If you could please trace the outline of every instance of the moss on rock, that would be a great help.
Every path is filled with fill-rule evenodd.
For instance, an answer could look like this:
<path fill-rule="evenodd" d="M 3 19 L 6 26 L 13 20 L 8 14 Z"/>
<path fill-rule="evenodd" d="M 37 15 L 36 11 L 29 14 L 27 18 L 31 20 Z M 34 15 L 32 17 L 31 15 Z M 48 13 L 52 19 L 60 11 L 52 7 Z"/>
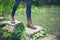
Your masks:
<path fill-rule="evenodd" d="M 2 32 L 3 39 L 4 38 L 10 37 L 8 39 L 12 40 L 15 39 L 20 40 L 23 36 L 25 32 L 25 27 L 23 23 L 18 23 L 18 24 L 14 26 L 16 26 L 16 30 L 12 33 L 11 33 L 10 29 L 7 25 L 4 27 L 0 29 L 1 30 L 3 31 L 0 31 L 1 32 Z"/>

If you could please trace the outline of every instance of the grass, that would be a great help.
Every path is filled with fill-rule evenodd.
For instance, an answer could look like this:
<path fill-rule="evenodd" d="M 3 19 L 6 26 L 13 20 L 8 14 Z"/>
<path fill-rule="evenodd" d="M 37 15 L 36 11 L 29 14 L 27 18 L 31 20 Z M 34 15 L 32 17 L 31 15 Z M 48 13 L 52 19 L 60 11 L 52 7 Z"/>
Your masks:
<path fill-rule="evenodd" d="M 40 7 L 34 7 L 34 6 L 32 6 L 32 22 L 33 22 L 33 24 L 38 25 L 44 27 L 46 29 L 46 31 L 48 34 L 56 35 L 57 36 L 60 35 L 60 6 L 53 6 L 52 4 L 51 6 L 40 6 Z M 20 10 L 17 11 L 15 15 L 15 18 L 16 20 L 20 20 L 23 21 L 24 23 L 26 23 L 26 12 L 25 12 L 25 9 L 23 9 L 23 11 L 21 13 Z M 60 37 L 60 36 L 59 37 Z"/>

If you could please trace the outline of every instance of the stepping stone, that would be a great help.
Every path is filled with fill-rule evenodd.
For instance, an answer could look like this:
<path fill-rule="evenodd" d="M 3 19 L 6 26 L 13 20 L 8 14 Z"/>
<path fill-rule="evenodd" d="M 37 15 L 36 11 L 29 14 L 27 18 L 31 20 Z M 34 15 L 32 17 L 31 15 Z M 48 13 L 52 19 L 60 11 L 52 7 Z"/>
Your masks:
<path fill-rule="evenodd" d="M 11 32 L 13 32 L 17 29 L 16 26 L 17 25 L 22 23 L 22 21 L 19 21 L 15 20 L 15 24 L 13 24 L 9 21 L 4 21 L 0 24 L 6 24 L 6 28 L 9 28 Z"/>
<path fill-rule="evenodd" d="M 30 28 L 27 28 L 26 26 L 26 34 L 31 35 L 29 34 L 34 34 L 34 33 L 43 29 L 41 26 L 39 26 L 35 25 L 33 26 L 37 28 L 35 30 Z"/>
<path fill-rule="evenodd" d="M 30 40 L 31 36 L 32 34 L 32 36 L 36 34 L 34 33 L 38 33 L 38 31 L 40 36 L 40 31 L 44 29 L 40 26 L 34 25 L 36 28 L 35 30 L 30 28 L 28 28 L 26 27 L 24 25 L 23 23 L 24 22 L 15 20 L 15 24 L 13 24 L 9 21 L 5 21 L 1 23 L 4 24 L 6 24 L 6 27 L 4 29 L 8 27 L 8 30 L 12 31 L 10 32 L 12 33 L 16 32 L 16 28 L 17 30 L 18 28 L 21 24 L 23 24 L 20 28 L 21 29 L 21 27 L 22 27 L 23 27 L 24 26 L 26 28 L 25 29 L 23 28 L 22 29 L 23 30 L 26 31 L 24 32 L 26 33 L 22 35 L 24 35 L 22 39 L 21 37 L 21 40 Z M 33 40 L 35 40 L 34 38 Z M 19 25 L 19 26 L 18 26 L 18 25 Z"/>
<path fill-rule="evenodd" d="M 35 25 L 33 26 L 37 28 L 35 30 L 30 28 L 27 28 L 26 26 L 26 34 L 25 34 L 23 39 L 21 40 L 31 40 L 30 36 L 31 38 L 31 34 L 32 36 L 36 34 L 35 33 L 39 32 L 39 31 L 44 29 L 40 26 Z M 33 39 L 32 38 L 32 40 L 33 40 Z M 34 38 L 34 40 L 35 40 L 35 39 Z"/>
<path fill-rule="evenodd" d="M 16 38 L 17 38 L 17 40 L 21 38 L 19 37 L 22 37 L 24 35 L 25 31 L 25 27 L 22 21 L 19 21 L 15 20 L 15 24 L 13 24 L 9 21 L 4 21 L 0 23 L 5 24 L 7 24 L 1 29 L 4 30 L 3 33 L 4 34 L 4 32 L 7 33 L 9 33 L 12 38 L 8 38 L 10 40 Z M 8 35 L 7 38 L 9 36 L 8 34 L 5 35 L 3 35 L 5 39 L 6 35 Z M 6 29 L 8 31 L 5 31 Z M 21 34 L 21 35 L 20 36 L 20 34 Z"/>

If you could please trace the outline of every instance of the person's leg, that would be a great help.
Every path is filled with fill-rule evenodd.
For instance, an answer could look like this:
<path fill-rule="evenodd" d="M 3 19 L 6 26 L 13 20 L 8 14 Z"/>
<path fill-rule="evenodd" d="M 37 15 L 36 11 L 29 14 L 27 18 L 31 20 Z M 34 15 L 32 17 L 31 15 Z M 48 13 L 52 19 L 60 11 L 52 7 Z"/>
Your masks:
<path fill-rule="evenodd" d="M 14 18 L 15 13 L 18 6 L 20 2 L 20 0 L 15 0 L 15 2 L 12 9 L 10 21 L 12 22 L 10 23 L 15 23 Z"/>
<path fill-rule="evenodd" d="M 33 23 L 32 25 L 31 16 L 31 10 L 32 0 L 26 0 L 26 9 L 27 21 L 27 25 L 29 28 L 36 29 L 36 27 L 34 27 Z"/>

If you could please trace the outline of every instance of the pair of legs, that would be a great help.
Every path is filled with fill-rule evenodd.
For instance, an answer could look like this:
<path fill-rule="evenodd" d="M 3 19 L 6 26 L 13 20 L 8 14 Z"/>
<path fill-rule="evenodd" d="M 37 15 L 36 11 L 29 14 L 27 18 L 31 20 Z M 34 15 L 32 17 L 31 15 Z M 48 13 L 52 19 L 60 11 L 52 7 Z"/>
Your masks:
<path fill-rule="evenodd" d="M 32 23 L 31 18 L 31 8 L 32 0 L 26 0 L 26 10 L 27 22 L 27 27 L 34 29 L 36 29 Z M 11 19 L 11 23 L 15 23 L 15 22 L 14 18 L 15 12 L 21 0 L 15 0 L 15 2 L 12 9 L 11 17 L 10 21 Z"/>

